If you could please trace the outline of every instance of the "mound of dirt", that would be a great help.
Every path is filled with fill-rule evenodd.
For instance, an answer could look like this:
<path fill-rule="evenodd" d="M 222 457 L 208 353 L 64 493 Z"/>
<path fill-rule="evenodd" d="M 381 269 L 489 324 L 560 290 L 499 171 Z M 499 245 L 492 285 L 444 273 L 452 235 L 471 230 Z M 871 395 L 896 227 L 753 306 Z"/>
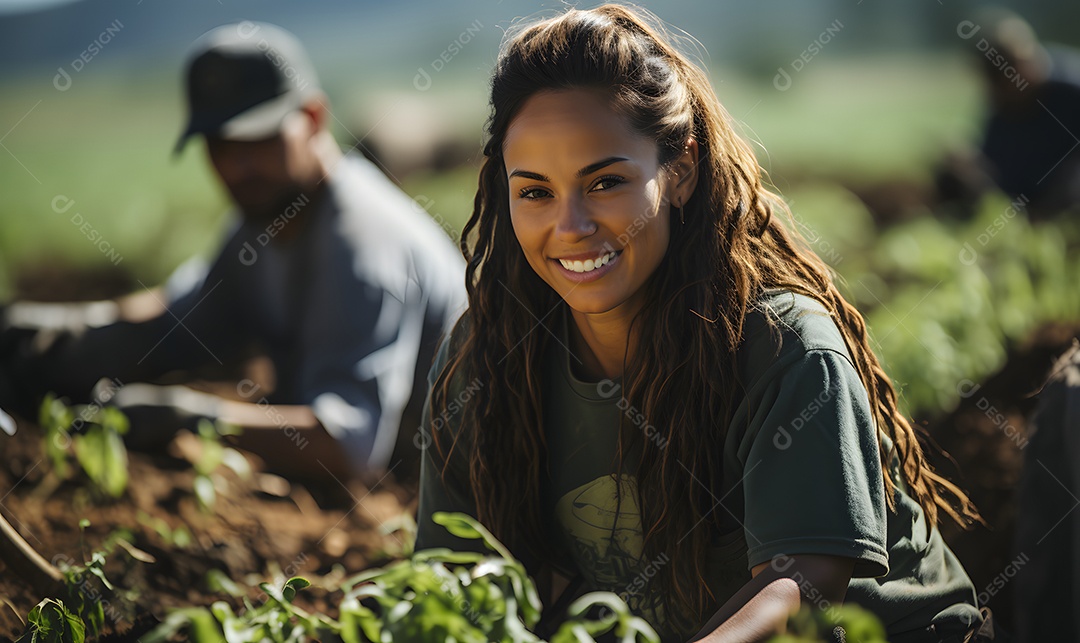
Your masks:
<path fill-rule="evenodd" d="M 262 472 L 244 479 L 222 467 L 214 476 L 217 499 L 211 511 L 201 511 L 193 491 L 195 473 L 187 460 L 177 456 L 198 442 L 192 435 L 180 434 L 167 455 L 129 453 L 130 482 L 124 496 L 113 501 L 94 494 L 84 478 L 58 483 L 43 452 L 41 430 L 22 421 L 15 436 L 0 435 L 0 510 L 22 537 L 46 559 L 56 564 L 82 564 L 92 552 L 112 543 L 105 574 L 116 588 L 115 592 L 97 586 L 109 623 L 104 640 L 132 640 L 152 627 L 173 607 L 210 605 L 214 600 L 228 599 L 238 607 L 243 601 L 224 594 L 208 582 L 216 569 L 239 585 L 251 600 L 260 600 L 259 582 L 281 583 L 290 576 L 302 575 L 316 585 L 298 597 L 297 604 L 334 616 L 335 599 L 318 585 L 335 586 L 341 578 L 384 563 L 401 552 L 413 535 L 397 528 L 403 517 L 415 514 L 415 485 L 400 484 L 391 474 L 369 489 L 359 482 L 321 486 L 299 484 Z M 24 617 L 42 597 L 0 562 L 0 637 L 16 637 L 25 629 Z M 81 518 L 91 523 L 80 531 Z"/>
<path fill-rule="evenodd" d="M 963 383 L 965 397 L 954 412 L 926 424 L 927 431 L 944 453 L 929 448 L 930 459 L 938 471 L 961 486 L 977 506 L 987 525 L 964 531 L 946 518 L 942 525 L 942 535 L 964 565 L 976 588 L 998 620 L 1008 629 L 1012 621 L 1012 585 L 1007 583 L 999 588 L 995 582 L 1017 554 L 1013 549 L 1017 510 L 1015 494 L 1024 465 L 1024 452 L 1030 438 L 1029 421 L 1038 401 L 1037 393 L 1048 377 L 1055 360 L 1069 348 L 1074 338 L 1080 336 L 1080 323 L 1046 325 L 1034 332 L 1027 340 L 1010 351 L 1004 368 L 980 384 Z"/>

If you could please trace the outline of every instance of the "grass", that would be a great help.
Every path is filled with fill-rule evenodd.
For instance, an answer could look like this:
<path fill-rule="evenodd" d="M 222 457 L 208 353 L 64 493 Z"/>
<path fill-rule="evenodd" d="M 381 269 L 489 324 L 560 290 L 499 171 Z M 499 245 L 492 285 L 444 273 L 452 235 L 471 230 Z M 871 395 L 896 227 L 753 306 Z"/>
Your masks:
<path fill-rule="evenodd" d="M 1 161 L 0 189 L 7 197 L 0 206 L 0 274 L 0 293 L 8 294 L 15 271 L 21 266 L 40 262 L 44 258 L 83 267 L 106 265 L 111 260 L 99 249 L 107 244 L 120 259 L 118 266 L 149 282 L 158 281 L 189 254 L 212 248 L 223 224 L 224 199 L 195 148 L 176 160 L 169 155 L 182 117 L 175 97 L 148 87 L 112 81 L 95 84 L 81 82 L 64 94 L 37 82 L 6 88 L 0 99 L 5 129 L 12 128 L 2 142 L 9 152 Z M 72 219 L 87 223 L 101 236 L 102 244 L 94 244 Z"/>

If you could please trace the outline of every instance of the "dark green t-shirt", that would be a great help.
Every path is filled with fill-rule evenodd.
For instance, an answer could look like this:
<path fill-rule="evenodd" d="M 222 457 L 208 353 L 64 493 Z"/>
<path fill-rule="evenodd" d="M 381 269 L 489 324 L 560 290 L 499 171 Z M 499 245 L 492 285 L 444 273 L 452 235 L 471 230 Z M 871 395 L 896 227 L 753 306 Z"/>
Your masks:
<path fill-rule="evenodd" d="M 713 507 L 730 526 L 715 534 L 704 564 L 710 589 L 721 604 L 751 578 L 750 568 L 783 555 L 810 554 L 845 556 L 857 561 L 845 600 L 871 610 L 884 622 L 892 641 L 938 640 L 948 634 L 965 631 L 979 619 L 974 587 L 936 528 L 929 529 L 921 508 L 906 493 L 895 458 L 891 473 L 897 484 L 896 511 L 886 509 L 878 440 L 867 394 L 836 325 L 819 301 L 789 292 L 771 291 L 746 318 L 744 341 L 736 355 L 745 393 L 728 428 L 724 456 L 724 492 Z M 644 560 L 633 464 L 639 452 L 628 454 L 620 486 L 616 481 L 615 449 L 622 414 L 622 430 L 644 432 L 643 449 L 667 447 L 654 425 L 622 397 L 618 380 L 587 383 L 575 375 L 567 349 L 567 315 L 557 315 L 552 330 L 560 341 L 550 342 L 543 366 L 543 414 L 550 469 L 543 500 L 554 518 L 552 535 L 567 554 L 549 563 L 569 574 L 581 573 L 589 588 L 618 593 L 667 640 L 687 640 L 704 622 L 688 629 L 665 619 L 657 592 L 649 590 L 649 582 L 669 561 L 664 553 L 655 560 Z M 417 549 L 441 546 L 471 550 L 470 544 L 447 535 L 430 517 L 435 510 L 477 514 L 468 488 L 446 488 L 439 476 L 434 449 L 427 449 L 422 462 Z M 431 371 L 431 382 L 447 362 L 450 342 L 444 342 Z M 456 383 L 454 402 L 467 404 L 468 386 Z M 451 418 L 436 418 L 438 427 L 458 430 Z M 463 458 L 450 464 L 459 472 L 468 470 Z M 430 408 L 423 426 L 431 426 Z"/>

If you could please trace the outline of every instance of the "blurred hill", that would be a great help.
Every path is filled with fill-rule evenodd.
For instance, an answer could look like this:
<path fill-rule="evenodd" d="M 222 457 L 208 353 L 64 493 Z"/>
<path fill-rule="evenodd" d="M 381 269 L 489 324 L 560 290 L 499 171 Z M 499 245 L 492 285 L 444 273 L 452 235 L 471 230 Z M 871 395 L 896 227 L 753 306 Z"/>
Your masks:
<path fill-rule="evenodd" d="M 103 48 L 102 57 L 121 58 L 139 66 L 162 65 L 175 68 L 177 57 L 196 36 L 217 25 L 245 19 L 258 19 L 285 25 L 308 44 L 314 56 L 328 62 L 354 65 L 377 58 L 380 65 L 408 64 L 437 53 L 464 26 L 477 20 L 500 28 L 484 35 L 485 40 L 495 40 L 515 19 L 559 9 L 559 2 L 468 0 L 409 0 L 395 4 L 370 0 L 323 0 L 301 3 L 290 0 L 191 1 L 171 2 L 160 0 L 84 0 L 57 5 L 43 2 L 43 9 L 0 10 L 0 72 L 5 78 L 68 63 L 117 19 L 123 24 L 123 34 Z M 838 19 L 854 27 L 835 46 L 840 52 L 871 48 L 943 47 L 955 43 L 954 25 L 988 2 L 969 1 L 944 4 L 927 0 L 913 4 L 821 0 L 812 3 L 783 0 L 704 2 L 678 0 L 662 3 L 642 2 L 669 23 L 687 29 L 705 46 L 712 58 L 737 65 L 770 68 L 800 52 L 789 47 L 807 40 L 807 26 L 826 25 Z M 1080 22 L 1080 5 L 1047 0 L 1000 2 L 1026 16 L 1044 38 L 1076 44 L 1080 36 L 1073 26 Z M 466 53 L 475 60 L 491 60 L 492 48 L 482 47 Z"/>

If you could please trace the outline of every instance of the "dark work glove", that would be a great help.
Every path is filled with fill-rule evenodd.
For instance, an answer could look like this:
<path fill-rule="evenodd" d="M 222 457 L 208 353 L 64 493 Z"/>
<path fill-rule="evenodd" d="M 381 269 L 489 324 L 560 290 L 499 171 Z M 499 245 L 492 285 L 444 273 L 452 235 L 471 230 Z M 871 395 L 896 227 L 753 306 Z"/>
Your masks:
<path fill-rule="evenodd" d="M 50 389 L 49 367 L 49 355 L 71 337 L 70 331 L 62 329 L 44 329 L 12 325 L 7 318 L 6 309 L 0 309 L 0 406 L 28 418 L 36 418 L 40 397 Z"/>

